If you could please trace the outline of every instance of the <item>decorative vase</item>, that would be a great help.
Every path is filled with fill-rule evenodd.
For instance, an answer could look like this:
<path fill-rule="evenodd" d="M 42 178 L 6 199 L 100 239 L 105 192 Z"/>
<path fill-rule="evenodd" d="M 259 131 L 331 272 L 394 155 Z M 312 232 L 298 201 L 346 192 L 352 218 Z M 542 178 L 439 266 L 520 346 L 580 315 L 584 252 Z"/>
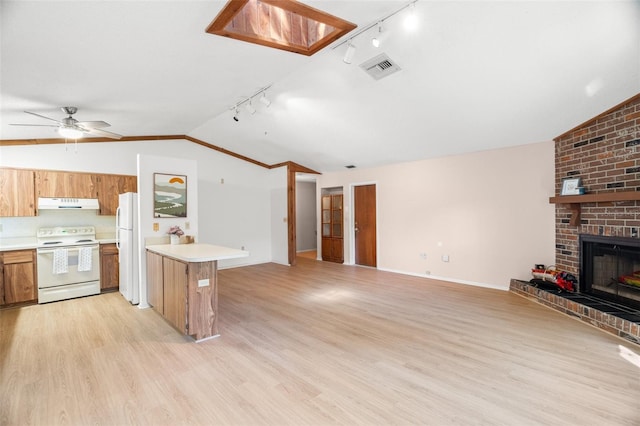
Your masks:
<path fill-rule="evenodd" d="M 176 245 L 180 243 L 180 238 L 178 235 L 172 234 L 170 236 L 170 242 L 172 245 Z"/>

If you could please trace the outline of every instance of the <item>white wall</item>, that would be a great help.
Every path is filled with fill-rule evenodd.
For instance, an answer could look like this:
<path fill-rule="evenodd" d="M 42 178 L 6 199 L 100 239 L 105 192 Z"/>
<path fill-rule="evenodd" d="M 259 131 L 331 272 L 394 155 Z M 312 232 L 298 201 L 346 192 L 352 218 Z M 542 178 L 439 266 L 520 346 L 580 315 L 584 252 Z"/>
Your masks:
<path fill-rule="evenodd" d="M 237 248 L 243 247 L 251 253 L 248 258 L 220 262 L 220 268 L 272 261 L 273 239 L 284 241 L 286 254 L 286 225 L 278 221 L 272 221 L 269 215 L 272 210 L 272 191 L 284 189 L 284 214 L 286 218 L 286 168 L 270 170 L 185 140 L 169 140 L 165 141 L 114 142 L 102 143 L 79 143 L 76 151 L 73 143 L 66 151 L 64 145 L 58 144 L 52 145 L 6 146 L 0 147 L 0 166 L 137 175 L 137 155 L 174 158 L 178 160 L 193 160 L 197 163 L 198 241 Z M 275 210 L 282 221 L 282 199 Z M 112 218 L 112 229 L 115 234 L 115 220 Z M 276 244 L 277 250 L 282 251 L 281 244 Z M 279 252 L 275 260 L 282 261 Z M 17 220 L 21 225 L 25 220 Z"/>
<path fill-rule="evenodd" d="M 297 181 L 296 184 L 296 245 L 297 251 L 302 251 L 315 250 L 317 246 L 316 224 L 317 220 L 316 191 L 316 182 Z"/>
<path fill-rule="evenodd" d="M 554 192 L 554 146 L 552 141 L 436 159 L 397 164 L 389 166 L 320 175 L 317 180 L 319 198 L 322 188 L 341 186 L 345 187 L 345 263 L 354 263 L 353 244 L 352 191 L 355 184 L 373 183 L 377 185 L 377 216 L 378 268 L 415 275 L 432 277 L 462 283 L 507 289 L 511 278 L 530 279 L 530 269 L 536 263 L 552 264 L 554 260 L 555 232 L 554 208 L 547 200 Z M 443 255 L 449 255 L 450 262 L 441 261 Z M 427 259 L 420 258 L 420 253 L 426 253 Z"/>
<path fill-rule="evenodd" d="M 288 265 L 288 221 L 287 184 L 287 167 L 281 167 L 272 171 L 277 182 L 283 183 L 274 187 L 271 191 L 271 212 L 270 216 L 272 233 L 271 244 L 272 261 L 279 264 Z"/>

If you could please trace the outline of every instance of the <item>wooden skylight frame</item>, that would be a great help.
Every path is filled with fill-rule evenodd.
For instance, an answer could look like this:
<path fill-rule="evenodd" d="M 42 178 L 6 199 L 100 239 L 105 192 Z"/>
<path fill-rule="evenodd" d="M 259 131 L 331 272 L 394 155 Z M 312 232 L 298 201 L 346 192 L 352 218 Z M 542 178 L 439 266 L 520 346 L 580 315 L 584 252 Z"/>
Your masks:
<path fill-rule="evenodd" d="M 247 42 L 310 56 L 354 29 L 357 25 L 294 0 L 230 0 L 206 29 L 207 33 L 223 36 Z"/>

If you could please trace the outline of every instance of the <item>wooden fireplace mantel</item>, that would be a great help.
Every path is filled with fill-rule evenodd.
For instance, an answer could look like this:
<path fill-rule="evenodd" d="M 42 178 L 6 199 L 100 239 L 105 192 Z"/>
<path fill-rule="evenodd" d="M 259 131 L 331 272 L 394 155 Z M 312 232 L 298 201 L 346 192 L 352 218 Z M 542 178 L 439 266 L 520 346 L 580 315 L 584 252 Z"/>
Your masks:
<path fill-rule="evenodd" d="M 622 201 L 640 201 L 640 191 L 626 191 L 622 192 L 614 192 L 590 194 L 557 196 L 549 198 L 549 203 L 554 204 L 568 204 L 571 211 L 570 225 L 575 226 L 580 225 L 581 205 L 585 203 L 613 202 Z"/>

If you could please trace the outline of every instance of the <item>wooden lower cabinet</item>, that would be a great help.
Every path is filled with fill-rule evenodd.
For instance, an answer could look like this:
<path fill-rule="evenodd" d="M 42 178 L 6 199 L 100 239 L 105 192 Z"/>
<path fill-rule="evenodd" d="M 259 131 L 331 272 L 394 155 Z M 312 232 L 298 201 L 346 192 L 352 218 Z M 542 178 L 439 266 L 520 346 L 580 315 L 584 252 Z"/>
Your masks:
<path fill-rule="evenodd" d="M 100 244 L 100 284 L 101 292 L 104 292 L 118 290 L 119 286 L 119 252 L 115 243 L 108 244 Z"/>
<path fill-rule="evenodd" d="M 217 284 L 217 261 L 195 262 L 186 262 L 178 260 L 149 251 L 146 255 L 147 265 L 147 277 L 148 301 L 151 306 L 179 331 L 192 337 L 197 341 L 218 335 Z"/>
<path fill-rule="evenodd" d="M 0 305 L 8 305 L 17 303 L 32 302 L 37 301 L 37 291 L 35 250 L 18 250 L 16 251 L 8 251 L 0 253 L 0 269 L 1 273 L 0 284 Z"/>

